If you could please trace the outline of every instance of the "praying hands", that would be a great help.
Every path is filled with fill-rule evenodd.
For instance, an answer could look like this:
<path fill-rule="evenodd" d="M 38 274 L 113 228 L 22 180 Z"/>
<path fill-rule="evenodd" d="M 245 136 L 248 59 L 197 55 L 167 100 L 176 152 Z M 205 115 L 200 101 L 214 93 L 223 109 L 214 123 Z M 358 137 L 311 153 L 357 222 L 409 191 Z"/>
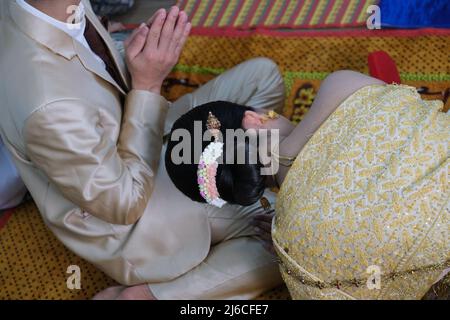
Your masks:
<path fill-rule="evenodd" d="M 163 81 L 168 75 L 179 59 L 182 50 L 191 30 L 191 25 L 188 21 L 188 16 L 184 11 L 180 11 L 178 7 L 174 6 L 167 13 L 165 9 L 158 10 L 147 23 L 141 24 L 125 42 L 126 54 L 126 62 L 131 75 L 133 89 L 138 90 L 145 90 L 160 94 Z"/>

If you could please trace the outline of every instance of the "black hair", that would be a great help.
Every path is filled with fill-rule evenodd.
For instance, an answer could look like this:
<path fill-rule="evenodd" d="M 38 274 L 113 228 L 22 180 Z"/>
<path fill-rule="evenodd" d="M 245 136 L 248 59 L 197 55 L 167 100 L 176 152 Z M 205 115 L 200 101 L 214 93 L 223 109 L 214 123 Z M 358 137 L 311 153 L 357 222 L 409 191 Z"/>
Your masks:
<path fill-rule="evenodd" d="M 203 141 L 203 135 L 207 130 L 206 123 L 210 112 L 221 122 L 221 130 L 224 146 L 222 161 L 218 166 L 216 178 L 216 186 L 221 198 L 228 203 L 246 206 L 253 204 L 261 198 L 264 192 L 265 186 L 265 179 L 261 172 L 262 165 L 256 155 L 256 163 L 252 163 L 248 161 L 251 148 L 249 141 L 246 140 L 244 145 L 239 145 L 233 142 L 234 155 L 238 155 L 238 148 L 245 148 L 245 160 L 244 164 L 236 164 L 235 160 L 231 165 L 223 159 L 227 159 L 227 144 L 225 130 L 230 129 L 238 130 L 242 129 L 242 121 L 246 111 L 254 109 L 230 102 L 216 101 L 199 106 L 191 110 L 182 116 L 174 123 L 169 139 L 165 155 L 165 163 L 168 174 L 172 181 L 178 189 L 191 199 L 198 202 L 206 202 L 200 194 L 197 179 L 198 159 L 193 158 L 197 156 L 194 151 L 194 138 L 200 138 L 202 143 L 202 152 L 211 141 Z M 175 164 L 172 160 L 172 150 L 181 141 L 172 141 L 172 135 L 176 129 L 184 129 L 189 132 L 189 136 L 191 148 L 190 152 L 191 158 L 189 163 Z M 194 122 L 201 121 L 202 128 L 201 137 L 194 137 Z M 179 155 L 183 158 L 183 153 L 181 148 Z"/>

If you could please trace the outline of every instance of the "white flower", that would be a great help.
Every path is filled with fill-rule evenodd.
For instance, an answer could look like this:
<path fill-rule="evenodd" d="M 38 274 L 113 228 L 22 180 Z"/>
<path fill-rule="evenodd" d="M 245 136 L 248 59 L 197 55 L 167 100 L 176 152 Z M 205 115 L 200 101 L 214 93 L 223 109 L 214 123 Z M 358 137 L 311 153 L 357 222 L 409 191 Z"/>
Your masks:
<path fill-rule="evenodd" d="M 206 165 L 209 165 L 214 163 L 217 162 L 217 159 L 220 158 L 223 152 L 223 143 L 221 142 L 211 142 L 205 149 L 202 154 L 201 159 L 203 159 Z"/>

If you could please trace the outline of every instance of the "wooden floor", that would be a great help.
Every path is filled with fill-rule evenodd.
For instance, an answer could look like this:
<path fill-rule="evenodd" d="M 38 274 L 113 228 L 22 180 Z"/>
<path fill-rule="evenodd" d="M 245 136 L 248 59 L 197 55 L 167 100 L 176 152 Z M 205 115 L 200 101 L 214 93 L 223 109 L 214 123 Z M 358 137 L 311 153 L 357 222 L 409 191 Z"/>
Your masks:
<path fill-rule="evenodd" d="M 174 0 L 135 0 L 135 4 L 132 10 L 125 15 L 115 17 L 114 20 L 121 21 L 125 23 L 138 23 L 145 22 L 157 9 L 162 8 L 169 8 L 174 5 L 175 5 L 176 1 Z"/>

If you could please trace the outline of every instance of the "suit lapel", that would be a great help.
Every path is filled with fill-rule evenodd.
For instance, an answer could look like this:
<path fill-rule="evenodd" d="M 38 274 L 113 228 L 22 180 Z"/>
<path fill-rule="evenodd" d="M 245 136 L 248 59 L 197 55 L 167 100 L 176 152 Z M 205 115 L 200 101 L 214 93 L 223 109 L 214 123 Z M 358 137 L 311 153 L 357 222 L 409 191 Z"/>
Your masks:
<path fill-rule="evenodd" d="M 126 90 L 130 88 L 130 82 L 124 60 L 116 48 L 110 35 L 93 12 L 89 4 L 85 5 L 86 9 L 86 17 L 91 23 L 99 34 L 105 43 L 118 70 L 123 83 L 127 86 Z"/>
<path fill-rule="evenodd" d="M 68 34 L 61 30 L 22 9 L 16 2 L 15 0 L 10 0 L 7 2 L 9 5 L 9 13 L 11 18 L 14 22 L 18 29 L 37 42 L 46 47 L 56 54 L 60 55 L 69 60 L 71 60 L 76 54 L 73 47 L 73 40 Z"/>
<path fill-rule="evenodd" d="M 85 48 L 82 44 L 75 40 L 73 42 L 75 52 L 86 69 L 94 73 L 106 81 L 110 83 L 116 87 L 122 94 L 127 94 L 124 90 L 112 77 L 109 73 L 104 67 L 95 57 L 92 52 Z"/>
<path fill-rule="evenodd" d="M 8 0 L 11 17 L 15 22 L 19 29 L 32 38 L 56 53 L 70 60 L 77 55 L 85 68 L 115 86 L 122 94 L 126 94 L 125 90 L 129 90 L 130 84 L 123 59 L 115 48 L 111 38 L 93 12 L 88 1 L 83 1 L 86 9 L 86 17 L 92 24 L 105 42 L 119 71 L 121 77 L 127 88 L 122 88 L 105 69 L 101 63 L 96 59 L 93 53 L 76 40 L 72 38 L 66 33 L 34 16 L 25 11 L 16 4 L 15 0 Z"/>

